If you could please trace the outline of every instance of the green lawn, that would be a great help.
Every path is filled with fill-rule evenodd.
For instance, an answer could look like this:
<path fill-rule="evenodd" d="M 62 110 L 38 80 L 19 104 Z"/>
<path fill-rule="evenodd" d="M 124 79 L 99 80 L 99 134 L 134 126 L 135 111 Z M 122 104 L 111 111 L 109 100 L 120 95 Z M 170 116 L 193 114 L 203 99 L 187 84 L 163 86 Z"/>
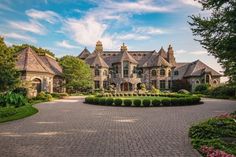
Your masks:
<path fill-rule="evenodd" d="M 17 113 L 16 111 L 16 114 L 13 115 L 8 117 L 0 118 L 0 123 L 7 122 L 7 121 L 11 121 L 24 118 L 32 115 L 38 112 L 38 110 L 31 105 L 27 105 L 17 108 L 16 109 Z"/>

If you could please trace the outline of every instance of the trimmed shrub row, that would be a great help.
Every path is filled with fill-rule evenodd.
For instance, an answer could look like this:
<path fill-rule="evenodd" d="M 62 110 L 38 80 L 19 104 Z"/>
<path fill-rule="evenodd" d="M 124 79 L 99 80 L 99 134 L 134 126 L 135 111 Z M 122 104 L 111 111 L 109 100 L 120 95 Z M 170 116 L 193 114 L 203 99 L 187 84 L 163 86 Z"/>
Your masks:
<path fill-rule="evenodd" d="M 177 106 L 190 105 L 199 104 L 200 102 L 200 97 L 194 96 L 185 97 L 181 98 L 166 98 L 161 100 L 159 99 L 154 99 L 152 100 L 148 99 L 144 99 L 142 100 L 137 98 L 131 99 L 133 98 L 128 99 L 114 98 L 99 97 L 95 97 L 91 96 L 92 97 L 86 97 L 85 99 L 85 103 L 97 105 L 117 106 L 130 106 L 141 107 L 160 106 Z"/>

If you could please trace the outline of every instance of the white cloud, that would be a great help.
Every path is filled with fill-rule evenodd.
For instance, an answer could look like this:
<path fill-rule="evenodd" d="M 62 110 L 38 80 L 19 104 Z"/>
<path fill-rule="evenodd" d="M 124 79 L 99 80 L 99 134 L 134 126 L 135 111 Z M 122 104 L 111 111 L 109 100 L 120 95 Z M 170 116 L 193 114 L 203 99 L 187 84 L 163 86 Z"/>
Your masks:
<path fill-rule="evenodd" d="M 30 22 L 16 21 L 8 21 L 9 25 L 13 28 L 20 30 L 31 32 L 37 34 L 41 34 L 41 35 L 46 33 L 46 28 L 38 22 L 33 20 L 28 21 Z"/>
<path fill-rule="evenodd" d="M 202 7 L 200 3 L 198 1 L 194 0 L 180 0 L 180 2 L 186 5 L 189 5 L 195 7 L 201 8 Z"/>
<path fill-rule="evenodd" d="M 164 30 L 159 28 L 151 27 L 136 27 L 138 28 L 134 28 L 134 31 L 137 33 L 141 33 L 153 35 L 160 34 L 164 34 L 168 32 Z"/>
<path fill-rule="evenodd" d="M 201 50 L 197 51 L 194 51 L 190 52 L 191 54 L 198 55 L 203 55 L 207 54 L 207 51 Z"/>
<path fill-rule="evenodd" d="M 4 4 L 0 4 L 0 10 L 4 10 L 12 12 L 17 12 L 15 10 Z"/>
<path fill-rule="evenodd" d="M 207 55 L 207 51 L 203 50 L 189 51 L 185 51 L 187 50 L 179 49 L 181 50 L 177 50 L 176 49 L 175 54 L 180 55 L 181 54 L 185 54 L 198 55 Z"/>
<path fill-rule="evenodd" d="M 114 43 L 112 40 L 112 36 L 104 34 L 107 28 L 107 25 L 99 22 L 97 21 L 93 18 L 84 18 L 84 19 L 77 20 L 79 19 L 69 19 L 65 20 L 65 22 L 64 26 L 62 30 L 65 34 L 67 34 L 74 40 L 78 43 L 82 45 L 91 46 L 95 46 L 96 41 L 101 40 L 103 43 L 104 47 L 109 47 L 109 48 L 113 47 Z"/>
<path fill-rule="evenodd" d="M 180 55 L 178 54 L 183 54 L 187 53 L 187 51 L 182 49 L 178 50 L 177 51 L 176 49 L 175 54 Z"/>
<path fill-rule="evenodd" d="M 44 20 L 52 24 L 57 22 L 57 21 L 61 19 L 61 17 L 56 13 L 52 11 L 43 11 L 32 9 L 26 11 L 26 15 L 32 18 L 33 19 L 40 20 Z"/>
<path fill-rule="evenodd" d="M 36 39 L 31 37 L 27 35 L 23 35 L 16 33 L 7 33 L 2 35 L 7 38 L 8 40 L 8 38 L 11 39 L 23 40 L 24 41 L 35 43 L 37 42 Z"/>
<path fill-rule="evenodd" d="M 116 39 L 123 40 L 145 40 L 150 38 L 150 36 L 147 36 L 134 33 L 131 33 L 127 34 L 116 36 Z"/>
<path fill-rule="evenodd" d="M 57 46 L 62 47 L 67 49 L 71 49 L 80 48 L 79 46 L 76 46 L 69 43 L 68 41 L 64 40 L 60 42 L 57 42 L 56 44 Z"/>

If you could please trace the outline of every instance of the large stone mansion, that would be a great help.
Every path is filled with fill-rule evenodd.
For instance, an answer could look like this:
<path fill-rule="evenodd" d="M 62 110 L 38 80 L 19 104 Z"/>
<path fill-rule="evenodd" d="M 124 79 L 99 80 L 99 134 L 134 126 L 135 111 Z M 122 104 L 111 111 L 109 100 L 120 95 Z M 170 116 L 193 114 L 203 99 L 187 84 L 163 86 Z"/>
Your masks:
<path fill-rule="evenodd" d="M 90 53 L 86 48 L 82 51 L 78 57 L 84 60 L 91 67 L 94 79 L 94 89 L 108 89 L 109 85 L 113 85 L 117 91 L 134 91 L 140 89 L 141 83 L 145 84 L 146 88 L 150 90 L 153 85 L 156 88 L 163 90 L 167 90 L 171 89 L 175 86 L 179 86 L 180 89 L 185 88 L 190 90 L 194 89 L 196 85 L 203 83 L 208 83 L 213 86 L 215 86 L 220 83 L 220 79 L 221 75 L 217 72 L 199 60 L 189 63 L 179 63 L 175 60 L 173 48 L 169 45 L 167 52 L 162 48 L 157 52 L 155 50 L 151 51 L 129 51 L 123 43 L 119 51 L 104 51 L 102 43 L 98 40 L 94 52 Z M 40 91 L 55 92 L 66 92 L 62 85 L 64 82 L 62 75 L 63 72 L 61 67 L 54 57 L 47 54 L 38 54 L 29 47 L 17 52 L 17 58 L 16 67 L 21 73 L 21 79 L 23 80 L 32 82 L 33 88 L 31 94 L 36 96 Z M 190 86 L 186 86 L 187 83 Z"/>
<path fill-rule="evenodd" d="M 174 55 L 174 50 L 170 44 L 167 51 L 167 53 L 162 47 L 158 52 L 154 50 L 150 51 L 129 51 L 125 44 L 122 45 L 119 51 L 104 51 L 103 48 L 102 42 L 98 41 L 95 48 L 94 52 L 90 53 L 87 48 L 82 51 L 78 57 L 84 60 L 92 68 L 94 80 L 94 89 L 108 89 L 109 85 L 113 85 L 117 91 L 134 91 L 140 89 L 140 85 L 144 83 L 147 89 L 151 89 L 152 86 L 159 89 L 164 90 L 168 90 L 175 86 L 179 86 L 179 88 L 188 88 L 189 90 L 193 90 L 197 84 L 206 83 L 215 86 L 220 83 L 220 79 L 221 75 L 217 72 L 199 60 L 193 62 L 185 63 L 180 63 L 176 62 Z"/>

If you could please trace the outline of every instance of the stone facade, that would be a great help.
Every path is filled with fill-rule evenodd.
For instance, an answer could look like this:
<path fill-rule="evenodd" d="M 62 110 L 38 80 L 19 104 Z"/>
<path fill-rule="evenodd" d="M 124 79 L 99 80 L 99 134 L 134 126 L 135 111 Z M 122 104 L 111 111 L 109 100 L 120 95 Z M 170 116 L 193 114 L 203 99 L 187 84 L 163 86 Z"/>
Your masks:
<path fill-rule="evenodd" d="M 30 82 L 32 86 L 31 87 L 30 91 L 29 96 L 36 96 L 39 92 L 43 91 L 51 93 L 56 92 L 65 92 L 65 90 L 62 86 L 62 85 L 64 81 L 61 75 L 62 75 L 62 70 L 60 66 L 56 60 L 51 56 L 47 54 L 41 54 L 39 55 L 30 48 L 29 47 L 17 53 L 17 58 L 16 67 L 21 73 L 21 80 L 24 81 Z"/>
<path fill-rule="evenodd" d="M 145 84 L 146 88 L 149 89 L 153 86 L 159 89 L 164 90 L 169 90 L 179 81 L 184 82 L 190 84 L 190 89 L 188 90 L 193 90 L 197 84 L 204 83 L 208 83 L 213 86 L 219 85 L 220 81 L 220 74 L 199 60 L 189 63 L 179 63 L 175 61 L 174 51 L 171 45 L 169 45 L 167 52 L 162 48 L 157 52 L 155 50 L 151 51 L 129 51 L 126 45 L 122 44 L 120 51 L 104 51 L 103 49 L 102 42 L 98 41 L 96 45 L 95 49 L 93 53 L 91 53 L 85 48 L 78 57 L 84 60 L 88 64 L 89 64 L 93 72 L 94 78 L 94 89 L 108 89 L 110 85 L 114 85 L 117 91 L 135 91 L 141 88 L 140 87 L 141 83 Z"/>

